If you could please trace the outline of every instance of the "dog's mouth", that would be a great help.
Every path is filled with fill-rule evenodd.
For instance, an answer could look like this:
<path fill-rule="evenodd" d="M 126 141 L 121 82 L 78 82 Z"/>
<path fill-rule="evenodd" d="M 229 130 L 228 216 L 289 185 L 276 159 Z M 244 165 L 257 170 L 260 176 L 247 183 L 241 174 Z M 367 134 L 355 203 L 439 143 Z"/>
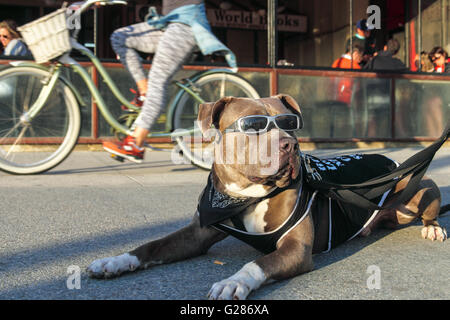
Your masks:
<path fill-rule="evenodd" d="M 294 153 L 281 157 L 280 162 L 278 169 L 275 174 L 264 176 L 248 176 L 249 180 L 254 183 L 259 184 L 271 186 L 276 186 L 282 188 L 287 186 L 298 177 L 300 169 L 300 157 L 298 153 Z"/>

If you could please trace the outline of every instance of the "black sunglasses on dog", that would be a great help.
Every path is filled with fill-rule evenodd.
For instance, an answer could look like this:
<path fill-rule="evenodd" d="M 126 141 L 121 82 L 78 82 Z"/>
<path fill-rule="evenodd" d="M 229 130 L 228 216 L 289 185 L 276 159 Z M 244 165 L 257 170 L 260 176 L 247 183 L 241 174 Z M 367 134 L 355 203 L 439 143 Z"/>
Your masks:
<path fill-rule="evenodd" d="M 257 115 L 253 115 L 247 116 L 240 118 L 230 125 L 226 130 L 227 131 L 231 130 L 248 134 L 258 134 L 263 133 L 269 131 L 273 127 L 286 131 L 292 131 L 300 129 L 303 127 L 303 123 L 302 118 L 294 114 L 280 114 L 275 116 Z M 271 128 L 270 124 L 273 124 Z"/>

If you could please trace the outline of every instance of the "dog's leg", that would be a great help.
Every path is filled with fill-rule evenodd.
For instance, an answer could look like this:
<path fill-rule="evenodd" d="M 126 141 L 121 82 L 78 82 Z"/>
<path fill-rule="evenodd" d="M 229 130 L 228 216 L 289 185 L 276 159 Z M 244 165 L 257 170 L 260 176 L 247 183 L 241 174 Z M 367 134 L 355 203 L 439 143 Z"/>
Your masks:
<path fill-rule="evenodd" d="M 141 246 L 130 252 L 118 256 L 95 260 L 87 269 L 89 276 L 96 278 L 109 278 L 118 276 L 124 272 L 129 272 L 138 269 L 143 269 L 155 265 L 173 262 L 197 256 L 206 253 L 209 248 L 215 243 L 225 238 L 227 235 L 211 227 L 201 228 L 197 214 L 189 225 L 163 238 L 153 241 Z"/>
<path fill-rule="evenodd" d="M 265 282 L 269 280 L 279 280 L 289 278 L 313 270 L 312 252 L 314 237 L 314 229 L 311 216 L 308 215 L 305 220 L 288 233 L 278 243 L 277 250 L 254 261 L 247 264 L 231 277 L 214 284 L 208 294 L 208 298 L 214 300 L 242 300 L 246 298 L 250 292 L 258 288 Z"/>
<path fill-rule="evenodd" d="M 383 218 L 385 224 L 398 225 L 408 224 L 420 217 L 424 226 L 421 231 L 423 239 L 438 240 L 443 241 L 447 239 L 447 233 L 445 229 L 441 227 L 437 221 L 440 209 L 441 201 L 441 196 L 438 186 L 430 179 L 426 177 L 420 182 L 418 190 L 409 201 L 396 207 L 395 209 L 383 210 L 380 214 Z M 397 184 L 395 193 L 404 188 L 409 179 L 404 179 Z"/>

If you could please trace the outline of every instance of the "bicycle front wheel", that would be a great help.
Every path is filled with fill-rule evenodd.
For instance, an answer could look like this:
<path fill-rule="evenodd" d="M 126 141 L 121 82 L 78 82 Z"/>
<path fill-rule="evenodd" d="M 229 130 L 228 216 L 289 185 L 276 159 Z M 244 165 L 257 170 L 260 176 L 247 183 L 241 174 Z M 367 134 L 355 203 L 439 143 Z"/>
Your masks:
<path fill-rule="evenodd" d="M 28 112 L 35 102 L 44 86 L 43 82 L 48 78 L 49 72 L 40 68 L 28 67 L 13 67 L 0 72 L 0 169 L 15 174 L 33 174 L 47 171 L 61 162 L 69 155 L 76 143 L 79 135 L 81 123 L 80 111 L 77 100 L 73 92 L 62 80 L 58 79 L 45 104 L 38 114 L 30 118 Z"/>
<path fill-rule="evenodd" d="M 202 99 L 206 102 L 214 102 L 225 96 L 259 98 L 258 92 L 254 89 L 252 85 L 244 79 L 236 75 L 223 72 L 221 73 L 214 73 L 200 77 L 194 84 L 195 90 Z M 213 141 L 206 143 L 201 142 L 201 137 L 184 136 L 174 137 L 181 154 L 194 165 L 206 170 L 210 170 L 214 159 L 214 145 Z M 199 108 L 199 104 L 189 93 L 184 92 L 179 101 L 175 110 L 173 120 L 173 129 L 185 129 L 198 128 L 196 122 Z"/>

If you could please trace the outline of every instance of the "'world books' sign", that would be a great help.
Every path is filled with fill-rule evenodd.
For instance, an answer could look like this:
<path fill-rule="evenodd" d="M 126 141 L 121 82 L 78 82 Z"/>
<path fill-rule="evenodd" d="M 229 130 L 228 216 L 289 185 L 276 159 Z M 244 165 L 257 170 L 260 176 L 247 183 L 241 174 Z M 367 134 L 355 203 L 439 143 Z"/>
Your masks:
<path fill-rule="evenodd" d="M 216 27 L 225 27 L 230 28 L 262 30 L 267 29 L 267 15 L 265 14 L 261 15 L 259 12 L 241 11 L 230 10 L 224 11 L 225 10 L 207 9 L 207 16 L 211 26 Z M 277 14 L 277 28 L 279 31 L 292 32 L 298 32 L 305 33 L 307 30 L 307 16 L 299 15 Z"/>

